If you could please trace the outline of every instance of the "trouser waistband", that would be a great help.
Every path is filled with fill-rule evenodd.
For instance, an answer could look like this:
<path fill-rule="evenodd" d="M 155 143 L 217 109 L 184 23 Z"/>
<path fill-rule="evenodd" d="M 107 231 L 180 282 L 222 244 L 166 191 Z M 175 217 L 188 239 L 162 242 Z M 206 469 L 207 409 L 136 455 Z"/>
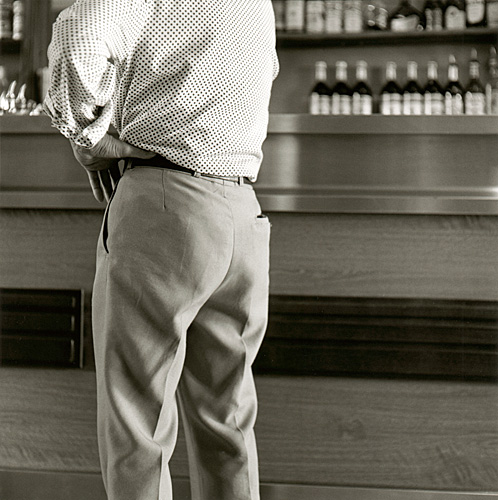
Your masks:
<path fill-rule="evenodd" d="M 147 166 L 164 168 L 170 170 L 186 173 L 195 177 L 198 177 L 212 179 L 219 179 L 225 181 L 232 182 L 241 185 L 246 184 L 244 183 L 252 184 L 250 180 L 246 177 L 240 176 L 218 176 L 216 175 L 198 172 L 193 170 L 176 164 L 165 158 L 160 155 L 157 155 L 149 159 L 130 158 L 128 163 L 127 168 L 133 168 L 143 166 Z"/>

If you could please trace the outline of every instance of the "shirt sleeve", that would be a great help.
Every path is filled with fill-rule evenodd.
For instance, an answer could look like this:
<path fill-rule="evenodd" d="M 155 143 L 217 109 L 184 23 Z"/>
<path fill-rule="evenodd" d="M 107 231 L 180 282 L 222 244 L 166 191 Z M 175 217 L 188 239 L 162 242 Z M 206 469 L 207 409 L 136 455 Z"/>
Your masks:
<path fill-rule="evenodd" d="M 112 39 L 115 34 L 115 26 L 119 25 L 120 4 L 126 6 L 126 2 L 121 0 L 79 0 L 72 6 L 62 12 L 54 24 L 52 38 L 48 51 L 49 65 L 51 76 L 50 85 L 44 103 L 44 109 L 51 119 L 53 124 L 64 136 L 83 147 L 93 147 L 106 133 L 110 125 L 113 112 L 112 98 L 116 87 L 116 70 L 113 62 Z"/>

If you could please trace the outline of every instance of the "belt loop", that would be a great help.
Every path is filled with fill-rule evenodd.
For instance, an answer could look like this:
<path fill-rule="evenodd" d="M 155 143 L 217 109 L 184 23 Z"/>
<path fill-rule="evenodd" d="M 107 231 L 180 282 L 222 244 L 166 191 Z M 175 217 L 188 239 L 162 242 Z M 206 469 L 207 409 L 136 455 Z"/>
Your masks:
<path fill-rule="evenodd" d="M 201 177 L 201 173 L 197 171 L 193 171 L 192 175 L 197 178 L 200 178 Z"/>
<path fill-rule="evenodd" d="M 244 185 L 244 177 L 240 176 L 239 176 L 238 180 L 238 184 L 241 186 Z"/>
<path fill-rule="evenodd" d="M 133 159 L 131 158 L 126 158 L 124 167 L 123 172 L 127 170 L 130 170 L 134 168 L 133 163 Z"/>

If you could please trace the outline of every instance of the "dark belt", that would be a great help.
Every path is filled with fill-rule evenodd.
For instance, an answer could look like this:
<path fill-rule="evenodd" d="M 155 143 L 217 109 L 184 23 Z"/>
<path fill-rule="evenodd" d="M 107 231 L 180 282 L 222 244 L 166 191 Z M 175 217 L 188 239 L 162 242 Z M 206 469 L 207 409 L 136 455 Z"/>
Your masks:
<path fill-rule="evenodd" d="M 160 155 L 157 155 L 149 159 L 129 158 L 128 168 L 132 168 L 142 166 L 148 166 L 164 168 L 170 170 L 186 173 L 195 177 L 204 177 L 210 179 L 217 179 L 231 182 L 239 184 L 251 183 L 247 177 L 237 176 L 219 176 L 198 172 L 193 170 L 176 164 Z"/>

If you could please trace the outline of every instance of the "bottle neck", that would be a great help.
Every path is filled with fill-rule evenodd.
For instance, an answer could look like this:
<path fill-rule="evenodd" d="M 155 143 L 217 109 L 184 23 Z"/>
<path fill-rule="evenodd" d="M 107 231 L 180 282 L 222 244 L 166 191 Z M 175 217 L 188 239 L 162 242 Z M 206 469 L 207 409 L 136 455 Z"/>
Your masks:
<path fill-rule="evenodd" d="M 437 64 L 433 62 L 428 64 L 428 79 L 431 80 L 436 81 L 438 77 L 437 74 Z"/>
<path fill-rule="evenodd" d="M 367 67 L 364 65 L 358 65 L 357 68 L 356 73 L 356 77 L 357 81 L 359 81 L 366 82 L 367 78 Z"/>
<path fill-rule="evenodd" d="M 315 72 L 315 81 L 318 82 L 326 82 L 327 78 L 327 67 L 324 65 L 316 65 Z"/>
<path fill-rule="evenodd" d="M 450 64 L 448 68 L 448 80 L 451 82 L 457 82 L 459 78 L 459 70 L 457 64 Z"/>
<path fill-rule="evenodd" d="M 397 76 L 396 73 L 397 73 L 396 70 L 397 69 L 395 64 L 388 64 L 386 68 L 386 79 L 388 82 L 391 81 L 396 81 Z"/>
<path fill-rule="evenodd" d="M 407 77 L 409 81 L 417 81 L 418 68 L 416 63 L 414 62 L 409 62 L 407 68 Z"/>
<path fill-rule="evenodd" d="M 479 62 L 477 61 L 471 61 L 470 63 L 469 70 L 469 74 L 471 79 L 475 80 L 479 79 Z"/>
<path fill-rule="evenodd" d="M 346 82 L 347 78 L 347 68 L 341 65 L 338 65 L 336 69 L 336 80 L 339 82 Z"/>

